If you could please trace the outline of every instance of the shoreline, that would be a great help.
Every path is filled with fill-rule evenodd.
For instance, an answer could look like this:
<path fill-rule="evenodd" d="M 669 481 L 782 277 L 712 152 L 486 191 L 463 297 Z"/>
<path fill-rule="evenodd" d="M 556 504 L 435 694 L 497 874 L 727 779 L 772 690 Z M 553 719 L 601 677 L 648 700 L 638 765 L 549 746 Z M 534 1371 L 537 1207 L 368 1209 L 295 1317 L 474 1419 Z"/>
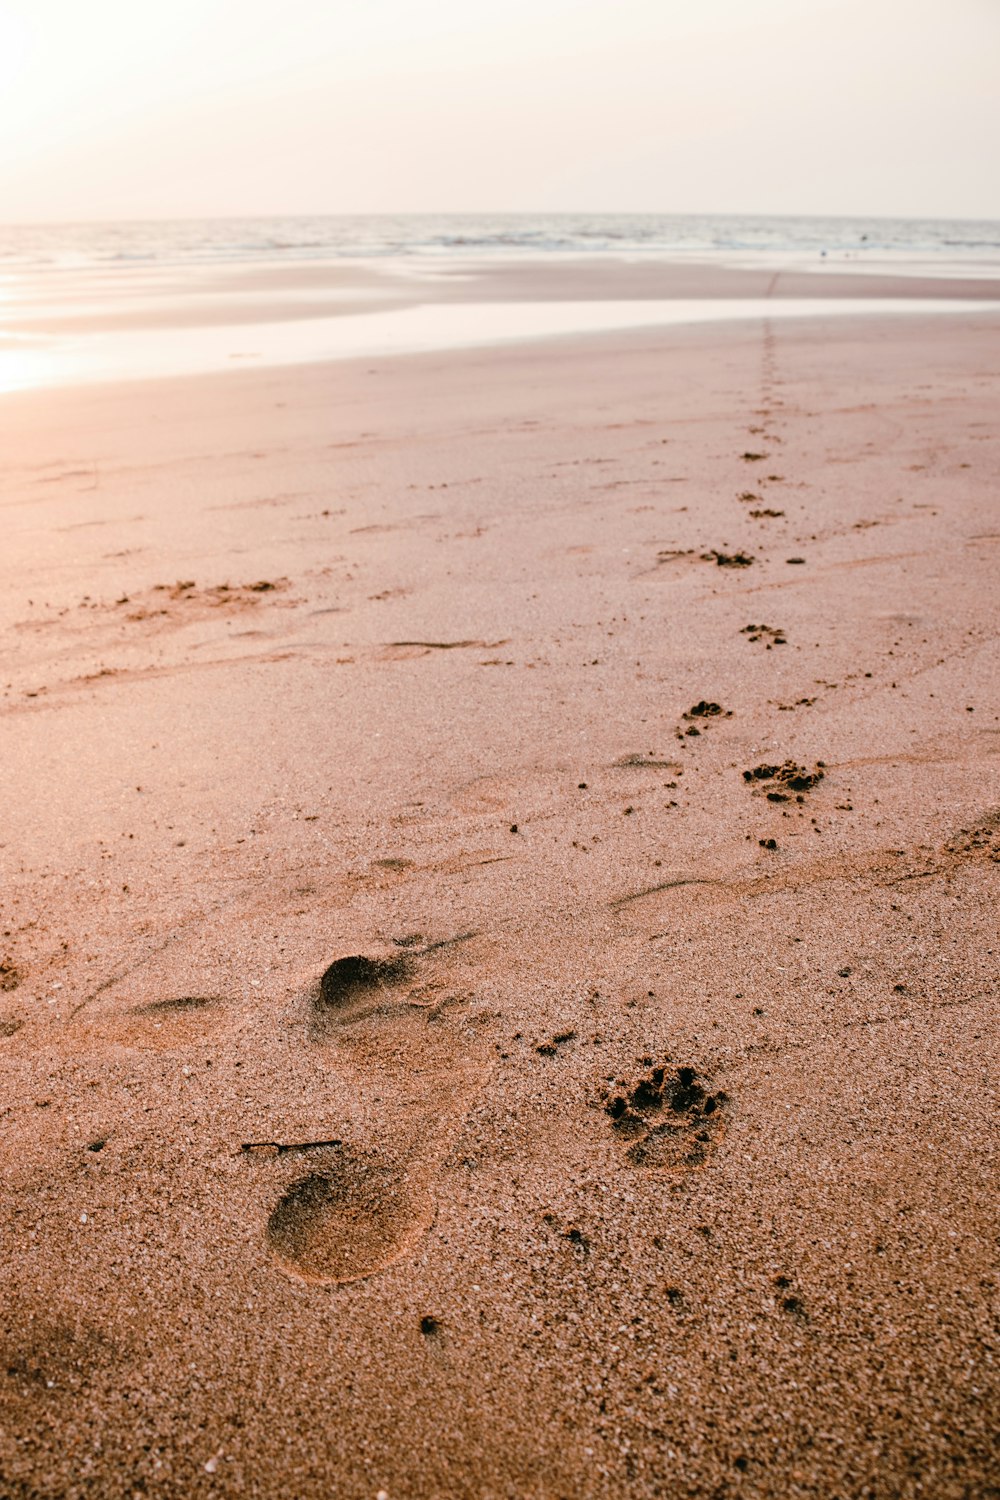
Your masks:
<path fill-rule="evenodd" d="M 742 267 L 661 261 L 628 264 L 599 257 L 568 259 L 552 257 L 545 261 L 449 262 L 434 268 L 366 263 L 315 266 L 172 270 L 70 273 L 55 300 L 50 282 L 11 284 L 0 333 L 0 391 L 217 372 L 244 362 L 264 367 L 489 346 L 521 340 L 749 316 L 807 316 L 825 311 L 926 313 L 974 304 L 993 311 L 1000 301 L 1000 279 Z"/>

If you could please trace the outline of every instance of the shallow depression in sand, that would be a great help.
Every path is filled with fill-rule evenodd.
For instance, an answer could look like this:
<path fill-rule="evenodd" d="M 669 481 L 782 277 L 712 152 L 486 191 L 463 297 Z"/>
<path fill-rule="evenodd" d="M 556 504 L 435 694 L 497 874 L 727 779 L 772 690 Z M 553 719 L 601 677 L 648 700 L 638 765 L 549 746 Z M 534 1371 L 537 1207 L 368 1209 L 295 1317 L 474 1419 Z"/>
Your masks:
<path fill-rule="evenodd" d="M 341 1150 L 332 1164 L 299 1180 L 283 1194 L 268 1219 L 266 1234 L 271 1249 L 282 1268 L 309 1281 L 346 1282 L 374 1274 L 398 1259 L 427 1232 L 434 1218 L 433 1200 L 423 1186 L 412 1183 L 405 1169 Z"/>

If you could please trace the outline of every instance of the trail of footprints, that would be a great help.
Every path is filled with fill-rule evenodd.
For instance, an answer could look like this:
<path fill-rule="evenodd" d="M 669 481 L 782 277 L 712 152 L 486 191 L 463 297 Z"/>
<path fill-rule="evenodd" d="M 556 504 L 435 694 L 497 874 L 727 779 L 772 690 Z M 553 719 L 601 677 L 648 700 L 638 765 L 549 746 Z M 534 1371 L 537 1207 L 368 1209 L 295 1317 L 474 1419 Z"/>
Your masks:
<path fill-rule="evenodd" d="M 344 1284 L 374 1275 L 410 1254 L 435 1221 L 434 1185 L 442 1157 L 483 1079 L 485 1048 L 477 1055 L 466 1024 L 461 1041 L 447 1018 L 455 990 L 427 960 L 476 936 L 463 933 L 435 944 L 413 935 L 374 955 L 350 954 L 333 961 L 307 996 L 306 1035 L 321 1064 L 349 1078 L 352 1070 L 378 1081 L 378 1097 L 391 1100 L 394 1117 L 375 1130 L 316 1131 L 323 1139 L 242 1140 L 235 1149 L 269 1202 L 263 1240 L 277 1268 L 298 1280 L 317 1285 Z M 722 1135 L 730 1101 L 689 1067 L 675 1067 L 644 1057 L 637 1075 L 606 1090 L 601 1101 L 626 1163 L 653 1175 L 703 1166 Z M 168 1018 L 205 1019 L 223 1007 L 219 999 L 185 996 L 134 1008 L 152 1025 Z"/>
<path fill-rule="evenodd" d="M 287 1046 L 306 1049 L 301 1069 L 290 1066 L 282 1045 L 265 1057 L 243 1133 L 225 1096 L 218 1100 L 217 1127 L 234 1168 L 235 1212 L 261 1212 L 262 1241 L 275 1267 L 299 1281 L 321 1285 L 344 1284 L 375 1275 L 411 1253 L 435 1222 L 435 1184 L 472 1100 L 482 1091 L 496 1052 L 491 1013 L 469 1007 L 470 996 L 457 987 L 454 958 L 477 934 L 462 932 L 435 942 L 411 933 L 370 952 L 352 952 L 333 961 L 310 989 L 299 994 L 287 1031 Z M 642 1059 L 645 1072 L 608 1093 L 603 1103 L 626 1165 L 654 1173 L 702 1166 L 719 1140 L 729 1101 L 688 1067 L 673 1068 Z M 186 1056 L 225 1026 L 229 1007 L 222 994 L 179 989 L 174 996 L 84 1013 L 75 1024 L 86 1044 L 114 1044 L 147 1059 L 148 1078 L 161 1077 L 163 1054 Z M 97 1123 L 82 1149 L 116 1162 L 124 1138 Z M 547 1065 L 576 1034 L 568 1030 L 534 1049 Z M 580 1104 L 597 1104 L 591 1082 Z M 11 1024 L 0 1035 L 9 1039 L 19 1029 Z"/>
<path fill-rule="evenodd" d="M 400 1162 L 380 1150 L 363 1150 L 342 1141 L 263 1145 L 274 1154 L 311 1155 L 310 1169 L 287 1185 L 267 1219 L 266 1238 L 276 1262 L 287 1272 L 312 1283 L 347 1282 L 374 1274 L 406 1255 L 430 1228 L 436 1215 L 431 1187 L 435 1172 L 432 1160 Z M 654 1173 L 703 1166 L 722 1134 L 730 1100 L 722 1090 L 713 1093 L 692 1067 L 654 1066 L 651 1058 L 641 1060 L 647 1072 L 606 1095 L 604 1106 L 629 1165 Z M 323 974 L 312 1001 L 314 1035 L 322 1039 L 332 1027 L 354 1027 L 433 1005 L 414 984 L 419 959 L 436 949 L 468 939 L 469 933 L 458 938 L 379 957 L 352 955 L 336 960 Z"/>
<path fill-rule="evenodd" d="M 273 1152 L 300 1155 L 307 1150 L 319 1159 L 286 1187 L 267 1219 L 266 1238 L 274 1258 L 285 1271 L 311 1282 L 346 1282 L 373 1274 L 405 1256 L 431 1227 L 436 1213 L 432 1193 L 434 1161 L 421 1156 L 402 1163 L 383 1151 L 358 1149 L 342 1141 L 273 1145 Z M 729 1101 L 724 1091 L 712 1092 L 692 1067 L 654 1066 L 652 1057 L 641 1060 L 647 1071 L 606 1096 L 604 1106 L 629 1165 L 654 1173 L 703 1166 L 723 1132 Z M 416 982 L 421 958 L 466 941 L 475 934 L 462 934 L 445 942 L 426 944 L 419 939 L 398 940 L 399 951 L 372 957 L 359 954 L 339 958 L 324 972 L 312 1000 L 313 1037 L 322 1040 L 341 1027 L 359 1028 L 381 1021 L 398 1022 L 408 1010 L 410 1019 L 426 1029 L 429 1011 L 441 1002 Z M 435 1099 L 435 1107 L 447 1113 L 448 1100 Z M 556 1048 L 537 1048 L 546 1056 Z M 460 1102 L 452 1118 L 463 1112 Z"/>
<path fill-rule="evenodd" d="M 365 1145 L 339 1138 L 287 1141 L 243 1141 L 237 1149 L 248 1164 L 278 1173 L 277 1194 L 265 1223 L 265 1240 L 276 1265 L 302 1281 L 320 1284 L 348 1283 L 378 1273 L 409 1253 L 432 1226 L 436 1212 L 432 1189 L 440 1153 L 425 1139 L 411 1152 L 401 1152 L 379 1136 Z M 466 933 L 434 944 L 417 937 L 396 939 L 395 950 L 372 956 L 351 953 L 330 963 L 309 999 L 310 1041 L 321 1048 L 332 1041 L 385 1081 L 388 1092 L 405 1088 L 408 1074 L 428 1074 L 434 1109 L 447 1135 L 479 1081 L 458 1053 L 454 1036 L 446 1034 L 435 1049 L 427 1029 L 449 999 L 432 984 L 417 984 L 420 961 L 432 953 L 465 942 L 476 934 Z M 618 1080 L 602 1092 L 601 1104 L 629 1167 L 656 1176 L 703 1167 L 724 1135 L 731 1100 L 691 1068 L 643 1057 L 633 1078 Z M 139 1007 L 163 1031 L 206 1019 L 221 1003 L 214 997 L 187 996 Z M 823 777 L 788 764 L 745 772 L 748 781 L 767 781 L 798 792 Z M 702 701 L 683 716 L 689 727 L 677 736 L 699 734 L 695 723 L 728 716 L 719 704 Z M 783 631 L 764 625 L 746 627 L 744 633 L 771 644 L 785 644 Z M 712 551 L 703 556 L 721 567 L 746 567 L 753 558 Z M 189 604 L 194 587 L 184 583 L 173 592 Z M 766 359 L 773 361 L 773 340 L 768 329 Z M 793 771 L 808 779 L 802 787 L 791 775 Z"/>

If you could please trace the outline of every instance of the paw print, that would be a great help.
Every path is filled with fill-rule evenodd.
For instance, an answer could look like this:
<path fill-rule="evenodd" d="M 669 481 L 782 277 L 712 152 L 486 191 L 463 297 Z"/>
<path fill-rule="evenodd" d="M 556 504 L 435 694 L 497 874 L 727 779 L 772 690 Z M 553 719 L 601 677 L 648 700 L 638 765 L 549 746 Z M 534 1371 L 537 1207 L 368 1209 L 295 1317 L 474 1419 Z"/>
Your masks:
<path fill-rule="evenodd" d="M 667 1170 L 702 1165 L 722 1135 L 730 1098 L 723 1090 L 712 1092 L 691 1067 L 652 1066 L 652 1059 L 644 1058 L 639 1065 L 649 1069 L 631 1084 L 621 1081 L 604 1095 L 604 1108 L 618 1137 L 628 1144 L 624 1155 L 632 1166 L 648 1170 Z"/>

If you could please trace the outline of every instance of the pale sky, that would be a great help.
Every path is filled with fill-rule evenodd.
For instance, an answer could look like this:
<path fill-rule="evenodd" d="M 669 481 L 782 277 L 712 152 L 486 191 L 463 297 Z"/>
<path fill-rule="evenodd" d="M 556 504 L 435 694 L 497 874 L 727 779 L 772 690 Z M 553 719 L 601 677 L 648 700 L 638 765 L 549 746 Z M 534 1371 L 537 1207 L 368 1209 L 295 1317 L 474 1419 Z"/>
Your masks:
<path fill-rule="evenodd" d="M 6 222 L 103 218 L 437 211 L 624 211 L 872 214 L 1000 218 L 1000 0 L 353 0 L 0 0 L 0 215 Z"/>

